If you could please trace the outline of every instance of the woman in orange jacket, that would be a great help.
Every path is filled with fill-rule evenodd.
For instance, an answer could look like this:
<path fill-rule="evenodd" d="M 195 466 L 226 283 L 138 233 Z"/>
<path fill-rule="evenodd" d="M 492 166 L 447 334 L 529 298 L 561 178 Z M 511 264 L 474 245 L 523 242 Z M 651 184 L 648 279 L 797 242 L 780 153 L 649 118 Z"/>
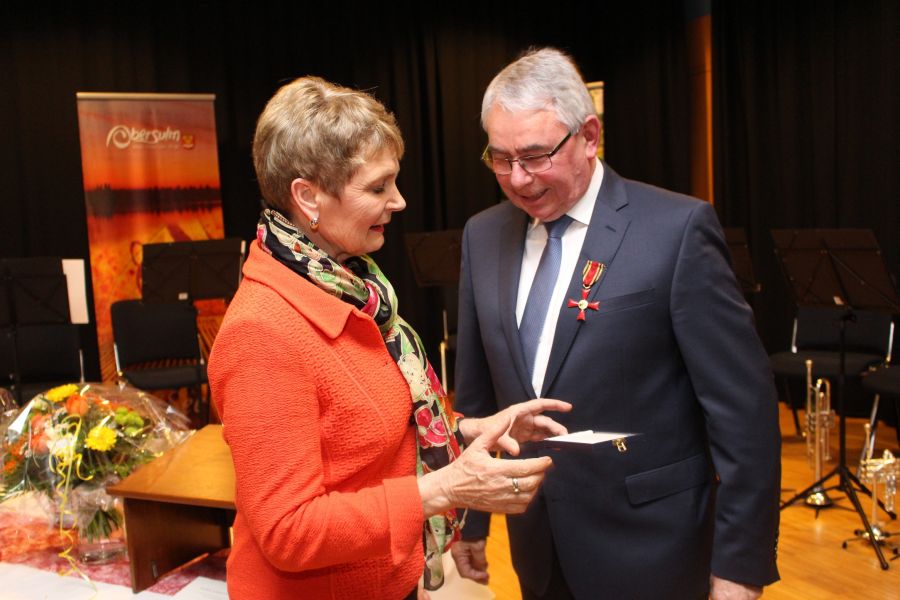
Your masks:
<path fill-rule="evenodd" d="M 385 226 L 406 203 L 395 185 L 404 145 L 393 116 L 371 96 L 307 76 L 282 87 L 270 101 L 259 119 L 253 145 L 254 163 L 265 204 L 240 286 L 215 341 L 209 364 L 210 385 L 235 465 L 237 514 L 227 576 L 230 599 L 355 598 L 389 599 L 416 598 L 418 580 L 429 590 L 442 584 L 441 555 L 458 536 L 465 508 L 508 513 L 522 513 L 541 483 L 551 459 L 499 460 L 489 453 L 501 449 L 517 455 L 519 443 L 566 432 L 542 411 L 571 409 L 567 403 L 544 399 L 528 401 L 485 419 L 456 419 L 414 329 L 399 316 L 393 287 L 368 254 L 383 246 Z"/>

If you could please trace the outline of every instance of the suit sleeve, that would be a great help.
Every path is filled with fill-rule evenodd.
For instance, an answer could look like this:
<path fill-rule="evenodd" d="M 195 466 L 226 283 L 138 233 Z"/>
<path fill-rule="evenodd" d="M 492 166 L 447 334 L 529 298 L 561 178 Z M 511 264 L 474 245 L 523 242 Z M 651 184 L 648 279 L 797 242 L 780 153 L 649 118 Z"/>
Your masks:
<path fill-rule="evenodd" d="M 491 415 L 497 412 L 497 406 L 491 381 L 491 377 L 481 339 L 473 286 L 471 255 L 469 244 L 471 233 L 471 226 L 467 225 L 464 231 L 462 243 L 462 260 L 460 278 L 457 335 L 457 350 L 455 368 L 455 409 L 467 417 L 482 417 Z M 478 539 L 487 537 L 490 523 L 490 514 L 471 510 L 467 514 L 463 535 L 464 539 Z"/>
<path fill-rule="evenodd" d="M 743 298 L 729 263 L 727 247 L 715 213 L 710 205 L 701 202 L 688 219 L 676 265 L 671 292 L 671 311 L 674 330 L 696 394 L 705 416 L 713 463 L 721 482 L 717 491 L 712 573 L 721 578 L 753 585 L 766 585 L 778 579 L 775 557 L 779 515 L 780 471 L 780 436 L 776 393 L 769 361 L 755 330 L 752 313 Z"/>

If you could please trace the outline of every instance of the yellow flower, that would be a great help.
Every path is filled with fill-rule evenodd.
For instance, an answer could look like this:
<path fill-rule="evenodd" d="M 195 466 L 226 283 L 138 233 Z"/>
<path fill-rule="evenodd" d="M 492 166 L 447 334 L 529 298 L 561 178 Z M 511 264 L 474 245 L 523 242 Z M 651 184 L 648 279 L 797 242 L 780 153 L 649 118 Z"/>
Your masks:
<path fill-rule="evenodd" d="M 116 434 L 114 430 L 104 425 L 97 425 L 91 429 L 87 435 L 85 444 L 88 448 L 99 451 L 104 452 L 113 448 L 116 442 Z"/>
<path fill-rule="evenodd" d="M 67 384 L 53 388 L 45 393 L 46 398 L 54 403 L 62 401 L 78 391 L 79 387 L 75 384 Z"/>

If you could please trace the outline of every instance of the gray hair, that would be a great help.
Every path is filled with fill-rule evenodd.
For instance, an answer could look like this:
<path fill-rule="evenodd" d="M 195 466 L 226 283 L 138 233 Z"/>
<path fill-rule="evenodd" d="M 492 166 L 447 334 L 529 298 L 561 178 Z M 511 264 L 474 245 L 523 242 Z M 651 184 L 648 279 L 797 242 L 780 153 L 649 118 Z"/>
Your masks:
<path fill-rule="evenodd" d="M 482 127 L 491 108 L 497 104 L 510 111 L 553 109 L 559 121 L 573 132 L 579 128 L 587 117 L 595 113 L 594 105 L 578 67 L 570 56 L 557 49 L 549 47 L 529 50 L 515 61 L 507 66 L 492 80 L 484 95 L 481 114 Z"/>
<path fill-rule="evenodd" d="M 404 151 L 404 143 L 394 117 L 382 104 L 369 94 L 330 83 L 318 77 L 301 77 L 280 88 L 267 104 L 257 123 L 253 144 L 253 160 L 261 192 L 268 207 L 290 212 L 292 181 L 298 177 L 312 181 L 334 197 L 367 160 L 385 149 L 390 149 L 400 160 Z"/>

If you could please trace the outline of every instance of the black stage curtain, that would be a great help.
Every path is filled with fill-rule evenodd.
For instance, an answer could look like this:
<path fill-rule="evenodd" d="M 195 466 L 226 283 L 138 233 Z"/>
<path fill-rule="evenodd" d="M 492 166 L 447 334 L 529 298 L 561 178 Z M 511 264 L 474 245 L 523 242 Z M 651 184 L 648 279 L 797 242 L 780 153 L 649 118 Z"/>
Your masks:
<path fill-rule="evenodd" d="M 770 352 L 788 348 L 795 309 L 775 258 L 769 230 L 773 228 L 871 228 L 875 233 L 892 274 L 900 274 L 900 201 L 900 174 L 898 102 L 900 98 L 900 3 L 893 0 L 868 0 L 841 2 L 834 0 L 807 0 L 792 2 L 757 0 L 752 2 L 718 1 L 713 3 L 714 123 L 715 193 L 717 207 L 724 224 L 748 228 L 753 258 L 764 290 L 754 299 L 759 330 Z"/>
<path fill-rule="evenodd" d="M 375 256 L 397 288 L 402 312 L 419 330 L 433 351 L 440 336 L 440 294 L 415 287 L 403 244 L 403 232 L 461 227 L 469 216 L 499 200 L 499 188 L 478 159 L 486 139 L 479 124 L 481 94 L 495 72 L 530 45 L 556 45 L 573 53 L 588 80 L 606 80 L 606 155 L 619 173 L 680 191 L 688 191 L 688 93 L 684 18 L 681 0 L 579 3 L 569 7 L 535 3 L 317 3 L 313 2 L 85 2 L 55 6 L 6 1 L 0 9 L 0 129 L 5 133 L 0 149 L 0 256 L 56 255 L 88 258 L 75 91 L 215 93 L 225 235 L 252 239 L 259 209 L 259 196 L 249 155 L 256 117 L 278 87 L 296 77 L 313 73 L 338 83 L 371 91 L 395 113 L 408 144 L 399 184 L 409 206 L 389 227 L 387 246 Z M 95 346 L 86 355 L 89 379 L 99 377 Z"/>

